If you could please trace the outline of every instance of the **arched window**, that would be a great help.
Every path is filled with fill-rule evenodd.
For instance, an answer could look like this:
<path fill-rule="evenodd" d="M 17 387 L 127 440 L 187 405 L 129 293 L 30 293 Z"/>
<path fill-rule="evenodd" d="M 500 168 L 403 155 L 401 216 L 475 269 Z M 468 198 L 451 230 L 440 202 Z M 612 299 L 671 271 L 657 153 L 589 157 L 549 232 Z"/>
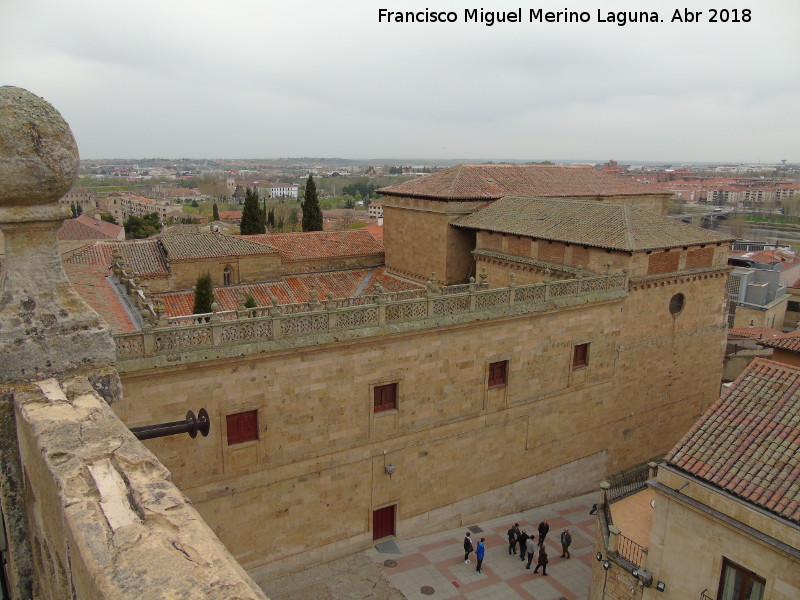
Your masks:
<path fill-rule="evenodd" d="M 230 286 L 231 284 L 232 270 L 230 266 L 231 265 L 226 265 L 223 272 L 223 285 L 226 286 Z"/>

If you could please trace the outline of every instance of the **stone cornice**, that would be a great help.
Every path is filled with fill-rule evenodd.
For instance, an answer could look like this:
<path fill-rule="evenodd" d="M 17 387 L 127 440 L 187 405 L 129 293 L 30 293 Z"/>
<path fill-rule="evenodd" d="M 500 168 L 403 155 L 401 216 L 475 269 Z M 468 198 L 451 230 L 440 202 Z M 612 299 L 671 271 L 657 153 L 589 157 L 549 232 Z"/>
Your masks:
<path fill-rule="evenodd" d="M 598 274 L 587 269 L 565 265 L 560 263 L 556 263 L 521 257 L 501 252 L 485 249 L 476 249 L 472 252 L 473 256 L 492 259 L 499 261 L 511 262 L 533 267 L 542 270 L 549 268 L 552 271 L 565 273 L 585 277 L 597 276 Z"/>
<path fill-rule="evenodd" d="M 705 279 L 726 276 L 733 269 L 725 264 L 724 266 L 707 267 L 636 277 L 629 278 L 629 290 L 633 290 L 684 282 L 692 280 Z"/>

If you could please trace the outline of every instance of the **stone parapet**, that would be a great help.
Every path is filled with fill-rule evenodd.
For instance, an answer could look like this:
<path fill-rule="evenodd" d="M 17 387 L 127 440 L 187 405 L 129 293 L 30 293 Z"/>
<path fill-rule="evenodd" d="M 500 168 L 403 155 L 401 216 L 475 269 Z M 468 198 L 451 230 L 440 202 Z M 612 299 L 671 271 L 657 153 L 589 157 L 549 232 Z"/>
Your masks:
<path fill-rule="evenodd" d="M 150 598 L 261 599 L 266 598 L 174 485 L 166 468 L 139 442 L 92 387 L 87 378 L 77 377 L 63 380 L 49 379 L 13 389 L 19 448 L 28 498 L 26 509 L 33 542 L 34 598 L 105 598 L 145 600 Z"/>
<path fill-rule="evenodd" d="M 362 304 L 362 299 L 354 298 L 352 307 L 345 301 L 312 302 L 295 305 L 277 305 L 267 309 L 251 309 L 185 317 L 182 322 L 187 324 L 115 336 L 118 360 L 122 362 L 161 355 L 172 355 L 171 361 L 186 361 L 180 354 L 198 350 L 292 341 L 294 345 L 313 345 L 328 341 L 338 341 L 355 336 L 369 336 L 371 329 L 376 335 L 414 328 L 427 328 L 473 320 L 559 309 L 577 304 L 605 301 L 626 295 L 626 275 L 604 275 L 521 286 L 511 285 L 504 288 L 485 289 L 479 283 L 457 286 L 456 294 L 446 287 L 437 290 L 431 282 L 425 298 L 387 300 L 387 295 L 379 294 L 372 296 L 370 303 Z M 201 353 L 200 361 L 211 358 L 210 353 Z"/>

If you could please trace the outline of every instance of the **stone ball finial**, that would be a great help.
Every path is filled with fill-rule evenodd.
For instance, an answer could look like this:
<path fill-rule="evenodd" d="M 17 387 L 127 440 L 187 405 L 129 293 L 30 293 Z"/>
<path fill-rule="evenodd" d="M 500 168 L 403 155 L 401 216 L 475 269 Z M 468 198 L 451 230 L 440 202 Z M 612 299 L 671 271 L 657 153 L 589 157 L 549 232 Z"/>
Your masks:
<path fill-rule="evenodd" d="M 0 86 L 0 208 L 43 205 L 58 201 L 72 186 L 78 174 L 79 164 L 78 148 L 69 126 L 58 111 L 45 100 L 21 88 L 10 86 Z"/>

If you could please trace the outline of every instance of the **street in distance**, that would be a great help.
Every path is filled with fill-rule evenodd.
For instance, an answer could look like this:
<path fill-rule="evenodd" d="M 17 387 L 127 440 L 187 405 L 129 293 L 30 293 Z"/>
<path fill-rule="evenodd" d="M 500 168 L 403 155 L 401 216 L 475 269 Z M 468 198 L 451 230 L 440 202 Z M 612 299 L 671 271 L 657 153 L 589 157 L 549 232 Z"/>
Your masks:
<path fill-rule="evenodd" d="M 475 23 L 487 26 L 510 23 L 610 23 L 620 26 L 636 23 L 701 23 L 749 23 L 752 19 L 752 9 L 711 9 L 704 11 L 679 8 L 668 11 L 608 11 L 597 8 L 595 20 L 589 11 L 574 11 L 566 9 L 559 11 L 546 11 L 540 8 L 520 8 L 508 11 L 486 10 L 482 8 L 464 9 L 463 13 L 455 11 L 438 11 L 427 9 L 419 11 L 395 11 L 384 8 L 378 8 L 378 23 Z"/>

